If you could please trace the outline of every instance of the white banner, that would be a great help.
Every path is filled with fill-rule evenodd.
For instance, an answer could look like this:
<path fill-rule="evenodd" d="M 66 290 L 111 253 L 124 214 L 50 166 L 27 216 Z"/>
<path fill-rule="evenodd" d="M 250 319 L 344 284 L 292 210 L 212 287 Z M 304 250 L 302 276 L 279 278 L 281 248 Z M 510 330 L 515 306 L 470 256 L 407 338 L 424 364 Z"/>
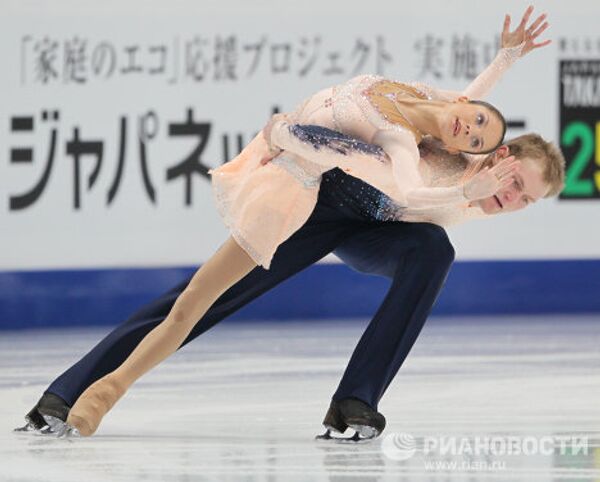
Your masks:
<path fill-rule="evenodd" d="M 360 5 L 343 2 L 299 2 L 189 1 L 151 2 L 138 0 L 125 2 L 107 1 L 2 2 L 0 57 L 3 61 L 0 95 L 1 112 L 0 213 L 3 247 L 0 257 L 1 270 L 83 267 L 195 265 L 206 259 L 228 235 L 214 208 L 206 170 L 232 157 L 267 120 L 274 110 L 289 110 L 310 93 L 362 73 L 378 73 L 401 80 L 419 80 L 450 89 L 462 89 L 496 54 L 504 13 L 511 13 L 515 26 L 528 3 L 517 1 L 493 2 L 467 1 L 371 2 Z M 512 124 L 508 137 L 535 130 L 555 143 L 572 126 L 571 160 L 579 155 L 579 167 L 571 169 L 572 199 L 542 201 L 526 211 L 472 223 L 450 231 L 460 259 L 600 257 L 599 199 L 600 129 L 588 131 L 577 123 L 580 110 L 571 110 L 561 128 L 560 61 L 600 58 L 599 2 L 578 1 L 538 4 L 536 13 L 548 12 L 551 27 L 545 36 L 554 40 L 553 44 L 522 59 L 501 81 L 489 99 L 501 109 Z M 580 106 L 585 123 L 594 124 L 593 81 L 589 99 Z M 592 66 L 572 78 L 595 79 Z"/>

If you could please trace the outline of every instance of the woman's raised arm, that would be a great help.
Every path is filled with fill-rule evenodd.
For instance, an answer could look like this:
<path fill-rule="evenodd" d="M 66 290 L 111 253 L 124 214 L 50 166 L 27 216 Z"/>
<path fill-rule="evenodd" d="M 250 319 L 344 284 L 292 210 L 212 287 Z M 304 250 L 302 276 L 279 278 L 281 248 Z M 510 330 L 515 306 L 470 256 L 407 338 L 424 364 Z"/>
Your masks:
<path fill-rule="evenodd" d="M 472 99 L 483 99 L 488 95 L 503 75 L 517 60 L 533 50 L 547 46 L 552 40 L 536 42 L 537 38 L 548 28 L 549 24 L 546 20 L 546 14 L 539 15 L 528 27 L 529 20 L 534 8 L 530 5 L 525 12 L 518 26 L 514 31 L 510 31 L 511 18 L 509 14 L 505 16 L 501 38 L 501 48 L 492 62 L 461 92 L 434 88 L 421 83 L 413 84 L 435 99 L 449 101 L 455 100 L 462 96 Z"/>

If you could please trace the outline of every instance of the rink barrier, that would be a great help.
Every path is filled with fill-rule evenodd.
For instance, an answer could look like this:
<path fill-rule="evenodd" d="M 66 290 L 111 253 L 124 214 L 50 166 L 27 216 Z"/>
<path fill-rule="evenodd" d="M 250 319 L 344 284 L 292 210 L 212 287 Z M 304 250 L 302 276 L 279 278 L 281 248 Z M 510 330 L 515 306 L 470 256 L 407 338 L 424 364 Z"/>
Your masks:
<path fill-rule="evenodd" d="M 112 325 L 124 320 L 140 306 L 184 280 L 194 272 L 193 268 L 109 269 L 0 272 L 0 329 L 15 329 L 45 327 Z M 432 313 L 439 316 L 573 313 L 600 313 L 600 260 L 468 261 L 456 262 L 449 275 L 447 283 Z M 372 316 L 386 293 L 389 282 L 384 278 L 357 273 L 342 264 L 323 264 L 313 266 L 267 293 L 231 317 L 238 320 L 271 319 L 365 318 Z"/>

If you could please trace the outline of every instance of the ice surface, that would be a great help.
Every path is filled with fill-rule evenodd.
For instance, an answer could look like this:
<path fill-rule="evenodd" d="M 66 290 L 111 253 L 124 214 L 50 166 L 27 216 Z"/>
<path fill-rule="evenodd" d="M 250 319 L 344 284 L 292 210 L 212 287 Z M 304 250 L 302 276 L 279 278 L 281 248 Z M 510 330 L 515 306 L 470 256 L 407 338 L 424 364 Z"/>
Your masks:
<path fill-rule="evenodd" d="M 105 419 L 96 436 L 88 439 L 60 439 L 12 433 L 48 383 L 101 337 L 107 330 L 73 330 L 0 332 L 0 481 L 122 481 L 145 480 L 184 481 L 234 480 L 257 481 L 464 481 L 497 480 L 590 481 L 600 479 L 600 317 L 560 317 L 441 319 L 430 320 L 403 368 L 378 406 L 389 422 L 383 436 L 375 441 L 354 446 L 314 441 L 314 436 L 323 431 L 320 424 L 352 350 L 367 322 L 335 321 L 222 323 L 141 380 Z M 424 443 L 433 437 L 454 437 L 473 441 L 475 437 L 540 436 L 589 437 L 587 454 L 559 453 L 556 448 L 552 454 L 479 456 L 466 460 L 464 455 L 441 456 L 425 454 Z M 403 433 L 415 438 L 417 452 L 406 460 L 394 460 L 385 449 Z M 461 467 L 425 465 L 438 461 L 464 463 Z"/>

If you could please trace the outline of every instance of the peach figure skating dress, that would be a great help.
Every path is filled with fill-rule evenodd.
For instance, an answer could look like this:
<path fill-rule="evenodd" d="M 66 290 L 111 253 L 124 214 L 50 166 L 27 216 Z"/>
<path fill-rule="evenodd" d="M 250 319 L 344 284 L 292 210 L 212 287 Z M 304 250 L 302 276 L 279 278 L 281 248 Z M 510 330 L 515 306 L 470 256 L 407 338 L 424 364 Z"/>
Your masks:
<path fill-rule="evenodd" d="M 233 237 L 258 265 L 268 268 L 277 248 L 306 222 L 316 204 L 322 173 L 337 167 L 377 188 L 392 200 L 387 207 L 388 219 L 416 222 L 429 222 L 445 226 L 468 219 L 485 216 L 479 208 L 470 206 L 464 195 L 461 179 L 465 176 L 464 166 L 438 166 L 432 170 L 431 164 L 421 163 L 418 146 L 422 136 L 400 112 L 394 99 L 405 97 L 452 101 L 463 95 L 475 100 L 484 97 L 501 76 L 521 54 L 522 46 L 501 49 L 492 63 L 462 93 L 444 91 L 421 84 L 406 84 L 371 75 L 358 76 L 341 85 L 325 89 L 304 101 L 288 118 L 275 124 L 271 132 L 271 144 L 284 150 L 265 166 L 260 162 L 270 149 L 261 132 L 254 138 L 237 157 L 211 172 L 213 189 L 217 207 Z"/>

